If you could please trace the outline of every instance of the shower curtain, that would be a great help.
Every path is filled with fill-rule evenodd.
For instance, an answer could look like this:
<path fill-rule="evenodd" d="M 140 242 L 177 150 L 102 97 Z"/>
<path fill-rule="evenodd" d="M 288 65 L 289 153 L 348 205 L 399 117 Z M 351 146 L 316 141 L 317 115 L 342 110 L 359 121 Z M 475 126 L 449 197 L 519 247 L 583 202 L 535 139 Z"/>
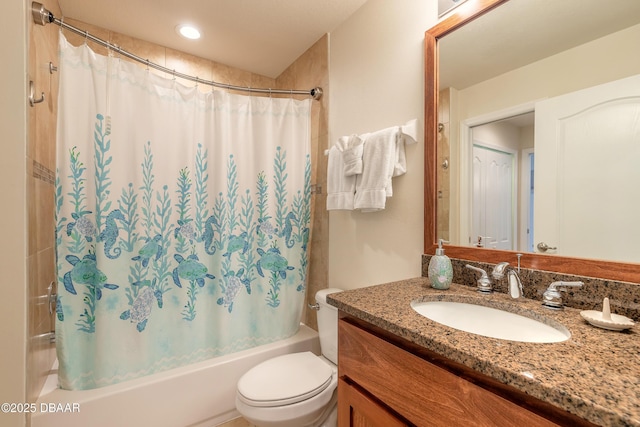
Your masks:
<path fill-rule="evenodd" d="M 60 388 L 73 390 L 96 388 L 286 338 L 297 332 L 304 300 L 310 216 L 310 100 L 279 99 L 231 94 L 223 90 L 202 91 L 156 75 L 127 61 L 96 54 L 87 45 L 72 47 L 61 34 L 60 43 L 56 195 L 56 268 L 59 281 L 56 332 Z"/>

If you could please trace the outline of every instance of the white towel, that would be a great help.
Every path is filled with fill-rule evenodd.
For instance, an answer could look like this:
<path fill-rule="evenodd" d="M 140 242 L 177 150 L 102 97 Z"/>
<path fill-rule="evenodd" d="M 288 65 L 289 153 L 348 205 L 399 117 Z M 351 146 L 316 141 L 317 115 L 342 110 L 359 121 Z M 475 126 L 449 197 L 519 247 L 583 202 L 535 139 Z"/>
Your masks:
<path fill-rule="evenodd" d="M 326 206 L 327 210 L 354 210 L 354 199 L 356 180 L 356 176 L 345 176 L 344 171 L 344 163 L 342 150 L 347 142 L 347 137 L 341 137 L 336 144 L 329 151 L 328 158 L 327 181 L 327 195 Z"/>
<path fill-rule="evenodd" d="M 352 135 L 346 138 L 346 142 L 342 150 L 344 165 L 344 176 L 350 176 L 361 174 L 363 171 L 363 160 L 362 158 L 364 146 L 364 141 L 356 135 Z"/>
<path fill-rule="evenodd" d="M 396 164 L 395 162 L 393 177 L 403 175 L 406 171 L 406 165 L 405 144 L 415 144 L 418 139 L 418 119 L 414 119 L 407 122 L 405 125 L 401 126 L 400 131 L 401 136 L 398 140 L 396 147 Z"/>
<path fill-rule="evenodd" d="M 400 134 L 400 127 L 392 127 L 368 134 L 364 140 L 363 159 L 364 168 L 362 175 L 357 175 L 354 208 L 360 209 L 364 212 L 374 212 L 385 208 L 386 198 L 392 196 L 391 179 L 395 170 L 396 159 L 397 141 Z"/>
<path fill-rule="evenodd" d="M 380 131 L 359 135 L 353 135 L 340 137 L 334 146 L 324 153 L 329 155 L 327 177 L 327 210 L 348 210 L 359 209 L 364 212 L 374 212 L 385 208 L 387 198 L 393 196 L 392 178 L 406 173 L 406 163 L 405 144 L 415 144 L 418 139 L 418 119 L 408 121 L 404 126 L 386 128 Z"/>

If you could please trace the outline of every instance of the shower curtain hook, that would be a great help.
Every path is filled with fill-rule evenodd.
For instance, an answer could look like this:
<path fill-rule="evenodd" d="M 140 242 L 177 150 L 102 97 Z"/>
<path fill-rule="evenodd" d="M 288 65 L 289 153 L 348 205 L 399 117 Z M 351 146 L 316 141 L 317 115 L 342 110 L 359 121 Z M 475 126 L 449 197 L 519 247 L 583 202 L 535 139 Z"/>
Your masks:
<path fill-rule="evenodd" d="M 88 39 L 88 30 L 85 30 L 85 37 L 84 44 L 87 45 Z"/>
<path fill-rule="evenodd" d="M 149 72 L 150 70 L 149 64 L 150 62 L 148 58 L 146 60 L 146 71 Z"/>
<path fill-rule="evenodd" d="M 269 89 L 269 98 L 273 97 L 272 96 L 272 91 L 270 87 Z"/>
<path fill-rule="evenodd" d="M 173 77 L 173 81 L 176 81 L 176 73 L 174 68 L 172 73 Z"/>

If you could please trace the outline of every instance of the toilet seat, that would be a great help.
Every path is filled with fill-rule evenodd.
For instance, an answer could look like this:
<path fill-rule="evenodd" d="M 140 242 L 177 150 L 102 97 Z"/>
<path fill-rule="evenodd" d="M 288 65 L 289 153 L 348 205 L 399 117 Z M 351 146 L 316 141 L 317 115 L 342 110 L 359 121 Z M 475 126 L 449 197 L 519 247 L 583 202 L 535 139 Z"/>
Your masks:
<path fill-rule="evenodd" d="M 310 352 L 304 352 L 284 355 L 266 361 L 255 366 L 242 376 L 238 383 L 238 398 L 247 405 L 258 407 L 272 407 L 288 405 L 309 399 L 319 394 L 330 385 L 334 371 L 329 364 L 325 362 L 319 357 Z"/>

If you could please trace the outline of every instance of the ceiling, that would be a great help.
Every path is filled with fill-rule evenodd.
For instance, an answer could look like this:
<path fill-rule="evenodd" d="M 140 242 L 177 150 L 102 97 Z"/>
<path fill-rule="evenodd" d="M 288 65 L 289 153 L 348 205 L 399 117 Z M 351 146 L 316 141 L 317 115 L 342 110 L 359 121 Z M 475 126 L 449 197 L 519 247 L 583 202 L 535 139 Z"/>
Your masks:
<path fill-rule="evenodd" d="M 514 69 L 639 23 L 640 19 L 640 0 L 511 0 L 485 15 L 442 38 L 438 43 L 440 59 L 440 88 L 453 87 L 459 90 Z"/>
<path fill-rule="evenodd" d="M 64 17 L 78 20 L 136 38 L 144 40 L 247 71 L 275 78 L 326 33 L 331 32 L 364 4 L 367 0 L 134 0 L 58 0 Z M 179 24 L 192 24 L 201 30 L 202 37 L 196 41 L 185 39 L 178 35 L 175 29 Z"/>

